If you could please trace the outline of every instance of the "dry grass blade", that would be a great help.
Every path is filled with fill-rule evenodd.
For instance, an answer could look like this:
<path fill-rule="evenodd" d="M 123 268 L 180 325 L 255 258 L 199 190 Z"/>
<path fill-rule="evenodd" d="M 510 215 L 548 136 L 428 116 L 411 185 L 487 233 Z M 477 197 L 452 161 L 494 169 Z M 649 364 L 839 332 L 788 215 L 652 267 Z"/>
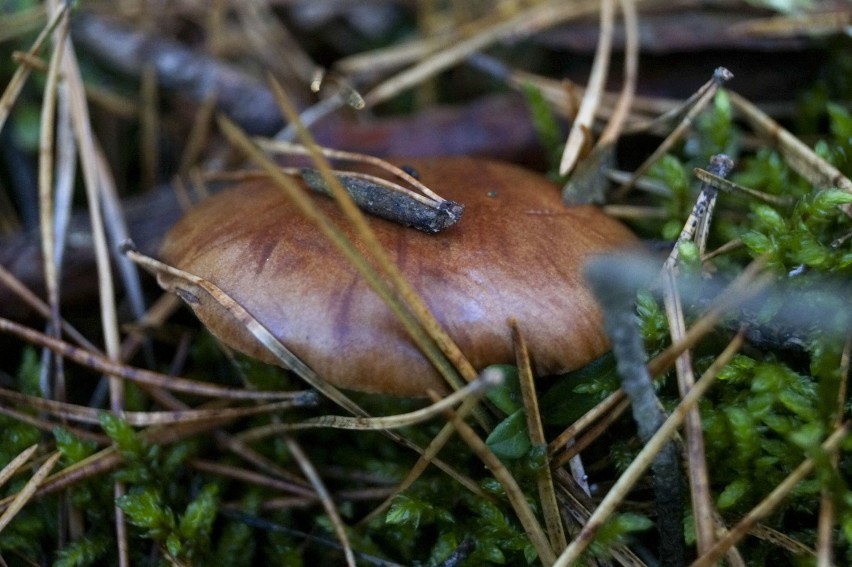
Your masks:
<path fill-rule="evenodd" d="M 417 39 L 400 44 L 347 56 L 335 62 L 334 68 L 339 73 L 345 76 L 352 76 L 367 73 L 383 72 L 400 68 L 407 64 L 422 60 L 429 55 L 451 44 L 457 36 L 447 34 L 443 35 Z"/>
<path fill-rule="evenodd" d="M 207 280 L 165 264 L 131 249 L 124 250 L 129 258 L 157 275 L 166 275 L 177 280 L 169 283 L 179 295 L 191 297 L 198 302 L 202 296 L 208 296 L 239 322 L 262 344 L 274 354 L 284 366 L 294 372 L 312 387 L 342 407 L 357 415 L 364 415 L 364 411 L 339 390 L 318 376 L 299 359 L 240 304 L 212 283 Z"/>
<path fill-rule="evenodd" d="M 49 324 L 49 332 L 56 338 L 60 337 L 59 286 L 59 272 L 54 215 L 54 152 L 57 128 L 56 120 L 60 63 L 63 56 L 63 49 L 68 32 L 68 19 L 67 15 L 61 19 L 54 36 L 56 47 L 51 53 L 44 93 L 41 116 L 39 143 L 39 168 L 38 175 L 39 197 L 39 224 L 41 236 L 44 278 L 50 311 Z M 50 366 L 45 364 L 41 390 L 46 393 L 55 392 L 62 398 L 65 394 L 64 380 L 61 363 L 57 357 L 55 368 L 55 382 L 52 386 L 46 373 Z"/>
<path fill-rule="evenodd" d="M 299 496 L 310 501 L 316 500 L 316 492 L 310 488 L 309 483 L 298 477 L 298 483 L 292 480 L 286 481 L 261 474 L 257 472 L 220 462 L 214 462 L 196 458 L 189 462 L 193 468 L 203 472 L 238 480 L 262 487 L 285 493 Z"/>
<path fill-rule="evenodd" d="M 159 91 L 156 68 L 149 64 L 144 69 L 142 75 L 141 91 L 140 142 L 140 156 L 141 184 L 144 189 L 149 190 L 154 187 L 157 180 L 157 172 L 160 161 L 159 149 L 160 127 L 159 104 L 158 105 Z"/>
<path fill-rule="evenodd" d="M 546 440 L 540 414 L 529 352 L 523 336 L 516 320 L 509 321 L 515 347 L 520 386 L 530 442 L 533 447 L 546 447 Z M 543 466 L 536 472 L 539 496 L 546 527 L 552 550 L 563 550 L 567 544 L 558 505 L 550 466 Z"/>
<path fill-rule="evenodd" d="M 733 34 L 763 37 L 786 37 L 799 35 L 818 36 L 848 33 L 849 26 L 852 25 L 852 14 L 847 10 L 833 10 L 824 12 L 810 13 L 799 13 L 792 15 L 784 15 L 747 20 L 736 23 L 730 30 Z"/>
<path fill-rule="evenodd" d="M 639 23 L 635 0 L 619 0 L 624 20 L 625 38 L 624 81 L 617 101 L 606 126 L 602 132 L 598 141 L 598 146 L 607 146 L 615 143 L 621 134 L 622 127 L 629 114 L 635 96 L 636 84 L 638 77 L 639 53 Z"/>
<path fill-rule="evenodd" d="M 68 120 L 72 123 L 81 160 L 97 268 L 101 321 L 107 356 L 118 361 L 120 345 L 112 275 L 100 204 L 100 194 L 103 176 L 99 168 L 97 153 L 82 79 L 70 38 L 63 34 L 57 34 L 55 57 L 59 60 L 70 106 Z M 115 508 L 115 527 L 119 553 L 118 558 L 119 565 L 129 565 L 127 549 L 127 535 L 122 510 Z M 124 404 L 123 380 L 109 376 L 110 406 L 113 411 L 120 411 Z M 47 4 L 55 12 L 67 13 L 63 8 L 63 3 L 52 1 Z M 116 483 L 114 492 L 117 498 L 124 493 L 121 483 Z M 60 58 L 56 53 L 63 53 Z M 51 261 L 51 257 L 44 260 Z"/>
<path fill-rule="evenodd" d="M 672 341 L 676 343 L 682 340 L 687 330 L 680 297 L 675 281 L 677 270 L 676 265 L 678 246 L 685 241 L 694 241 L 697 245 L 699 253 L 703 254 L 709 234 L 710 221 L 715 205 L 717 189 L 708 183 L 703 183 L 695 206 L 672 252 L 663 267 L 662 276 L 663 298 Z M 706 460 L 701 416 L 697 407 L 688 412 L 685 428 L 687 448 L 688 479 L 691 497 L 697 550 L 703 554 L 712 544 L 715 539 L 715 513 L 711 498 L 709 476 Z M 685 350 L 677 357 L 675 364 L 680 395 L 685 396 L 694 385 L 695 381 L 690 350 Z M 723 154 L 712 157 L 709 169 L 720 178 L 726 177 L 733 167 L 733 161 Z"/>
<path fill-rule="evenodd" d="M 383 417 L 361 417 L 323 416 L 312 418 L 296 423 L 269 424 L 245 431 L 235 437 L 244 442 L 253 441 L 283 432 L 306 429 L 325 428 L 356 430 L 388 430 L 411 426 L 430 420 L 461 402 L 470 399 L 478 401 L 489 388 L 497 386 L 502 380 L 502 376 L 498 373 L 484 372 L 481 376 L 461 389 L 424 408 L 412 412 Z"/>
<path fill-rule="evenodd" d="M 820 511 L 817 532 L 818 567 L 826 567 L 832 564 L 832 548 L 833 530 L 835 522 L 835 504 L 831 492 L 823 487 L 820 503 Z M 852 333 L 846 341 L 841 357 L 839 374 L 840 379 L 837 391 L 837 409 L 833 427 L 837 428 L 841 426 L 848 392 L 848 382 L 845 378 L 849 376 L 850 366 L 850 359 L 852 359 Z M 839 459 L 839 454 L 836 450 L 831 453 L 831 463 L 833 468 L 837 470 Z"/>
<path fill-rule="evenodd" d="M 789 535 L 767 526 L 759 523 L 753 526 L 749 531 L 749 535 L 758 538 L 786 551 L 793 555 L 800 555 L 817 558 L 817 554 L 815 550 Z M 818 567 L 835 567 L 836 564 L 829 563 Z M 728 533 L 726 529 L 725 533 Z M 731 549 L 737 549 L 732 547 Z"/>
<path fill-rule="evenodd" d="M 567 439 L 563 444 L 556 444 L 556 440 L 549 445 L 549 451 L 554 452 L 564 449 L 564 451 L 554 458 L 551 464 L 552 467 L 561 467 L 576 457 L 609 429 L 629 407 L 629 400 L 620 396 L 617 404 L 613 405 L 606 403 L 613 399 L 611 395 L 575 422 L 560 435 L 558 440 Z M 582 437 L 576 438 L 582 431 L 586 432 Z"/>
<path fill-rule="evenodd" d="M 122 458 L 114 447 L 109 447 L 92 455 L 85 459 L 49 476 L 39 488 L 39 497 L 60 491 L 84 479 L 107 473 L 116 467 L 122 462 Z M 5 511 L 18 495 L 14 494 L 0 500 L 0 511 Z"/>
<path fill-rule="evenodd" d="M 408 183 L 413 187 L 421 191 L 423 196 L 410 191 L 412 197 L 426 203 L 432 201 L 438 204 L 446 200 L 404 170 L 385 160 L 377 157 L 359 153 L 339 150 L 318 146 L 314 148 L 309 148 L 302 145 L 283 141 L 258 138 L 254 141 L 262 148 L 267 151 L 286 154 L 311 156 L 314 150 L 319 151 L 324 157 L 371 165 L 386 171 Z"/>
<path fill-rule="evenodd" d="M 50 457 L 45 462 L 28 481 L 22 489 L 18 492 L 0 517 L 0 532 L 2 532 L 9 523 L 26 504 L 35 493 L 44 479 L 46 478 L 62 455 L 58 450 Z"/>
<path fill-rule="evenodd" d="M 753 526 L 766 517 L 782 502 L 798 483 L 808 476 L 815 466 L 814 458 L 808 458 L 797 467 L 762 501 L 756 506 L 733 528 L 723 537 L 719 539 L 713 547 L 693 562 L 691 567 L 708 567 L 715 564 L 725 553 L 732 546 L 745 536 Z M 837 449 L 842 442 L 846 439 L 852 430 L 852 423 L 847 422 L 836 429 L 821 446 L 821 450 L 830 453 Z"/>
<path fill-rule="evenodd" d="M 781 207 L 793 205 L 793 199 L 771 194 L 740 185 L 701 168 L 694 168 L 693 173 L 697 179 L 718 189 L 728 192 L 732 192 L 737 191 L 763 201 Z"/>
<path fill-rule="evenodd" d="M 653 461 L 654 457 L 663 447 L 684 421 L 689 410 L 697 403 L 714 381 L 717 374 L 728 361 L 734 356 L 741 346 L 743 338 L 741 334 L 736 336 L 678 405 L 669 417 L 647 443 L 612 487 L 589 519 L 585 526 L 560 556 L 555 565 L 559 567 L 567 567 L 576 563 L 603 524 L 611 515 Z"/>
<path fill-rule="evenodd" d="M 101 316 L 107 356 L 118 361 L 119 351 L 118 325 L 114 297 L 114 291 L 109 250 L 106 239 L 102 214 L 100 189 L 103 178 L 98 162 L 98 156 L 80 71 L 70 40 L 66 39 L 65 55 L 62 59 L 62 73 L 67 84 L 71 107 L 71 119 L 77 140 L 82 168 L 97 268 Z M 115 409 L 120 409 L 122 404 L 121 381 L 111 380 L 111 402 Z"/>
<path fill-rule="evenodd" d="M 579 160 L 562 192 L 564 202 L 568 205 L 596 203 L 606 202 L 605 194 L 610 182 L 606 175 L 609 170 L 613 169 L 615 160 L 615 145 L 621 133 L 623 126 L 629 115 L 634 98 L 638 73 L 639 49 L 639 24 L 634 0 L 619 0 L 624 17 L 625 39 L 624 76 L 622 88 L 606 125 L 593 149 L 583 159 Z M 601 83 L 595 106 L 589 119 L 587 134 L 591 143 L 590 134 L 594 117 L 600 114 L 604 102 L 605 92 Z M 591 88 L 595 86 L 590 77 L 590 84 L 587 88 L 580 109 L 592 95 Z M 603 34 L 611 30 L 611 22 L 607 29 L 602 27 L 601 43 L 604 38 Z M 578 123 L 581 114 L 579 112 L 570 132 Z M 568 146 L 566 146 L 562 161 L 568 156 Z M 598 68 L 593 67 L 592 78 Z M 596 57 L 595 66 L 599 62 Z"/>
<path fill-rule="evenodd" d="M 67 343 L 57 340 L 4 318 L 0 318 L 0 332 L 12 334 L 34 344 L 45 346 L 67 358 L 96 371 L 155 388 L 161 388 L 200 396 L 219 397 L 230 399 L 248 399 L 257 400 L 286 398 L 292 396 L 292 392 L 264 392 L 225 387 L 174 377 L 143 369 L 129 367 L 110 360 L 97 353 L 77 348 Z"/>
<path fill-rule="evenodd" d="M 593 65 L 583 99 L 579 110 L 570 130 L 559 168 L 559 173 L 564 176 L 571 172 L 583 153 L 591 148 L 592 142 L 592 128 L 595 114 L 603 91 L 610 58 L 615 13 L 614 0 L 602 0 L 600 18 L 600 34 Z"/>

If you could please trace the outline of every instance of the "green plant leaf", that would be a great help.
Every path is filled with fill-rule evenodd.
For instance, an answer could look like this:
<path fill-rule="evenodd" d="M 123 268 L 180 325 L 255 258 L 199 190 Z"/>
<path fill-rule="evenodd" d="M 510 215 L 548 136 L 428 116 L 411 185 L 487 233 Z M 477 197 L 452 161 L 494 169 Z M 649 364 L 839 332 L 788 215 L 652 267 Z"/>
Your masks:
<path fill-rule="evenodd" d="M 218 500 L 218 487 L 213 484 L 207 484 L 187 507 L 179 522 L 179 532 L 184 539 L 191 540 L 208 537 L 217 514 Z"/>
<path fill-rule="evenodd" d="M 160 496 L 153 488 L 148 487 L 143 489 L 132 490 L 116 500 L 117 506 L 123 510 L 131 524 L 147 530 L 150 537 L 161 541 L 173 532 L 175 524 L 174 516 L 170 510 L 162 504 Z"/>
<path fill-rule="evenodd" d="M 486 395 L 490 402 L 507 415 L 511 415 L 523 407 L 522 402 L 517 368 L 512 365 L 493 365 L 486 368 L 499 371 L 502 377 L 502 382 L 499 386 L 488 389 Z"/>
<path fill-rule="evenodd" d="M 496 426 L 486 440 L 486 445 L 499 457 L 505 459 L 517 459 L 525 455 L 531 447 L 527 430 L 525 410 L 518 410 Z"/>
<path fill-rule="evenodd" d="M 619 383 L 614 356 L 609 352 L 578 370 L 559 376 L 558 381 L 541 396 L 539 404 L 543 422 L 549 425 L 566 425 L 573 422 L 618 388 Z"/>
<path fill-rule="evenodd" d="M 94 453 L 97 448 L 97 444 L 93 441 L 80 439 L 71 434 L 65 427 L 58 426 L 54 428 L 53 433 L 57 444 L 57 448 L 61 451 L 69 464 L 77 463 Z"/>
<path fill-rule="evenodd" d="M 145 445 L 130 425 L 120 418 L 109 412 L 104 412 L 99 415 L 99 419 L 101 426 L 106 434 L 115 442 L 121 452 L 127 455 L 136 456 L 142 455 L 145 450 Z"/>
<path fill-rule="evenodd" d="M 727 485 L 717 499 L 717 506 L 721 509 L 726 509 L 735 505 L 751 488 L 751 483 L 746 479 L 737 479 Z"/>
<path fill-rule="evenodd" d="M 534 129 L 545 151 L 548 163 L 548 170 L 555 175 L 558 171 L 565 138 L 550 104 L 547 101 L 540 89 L 530 83 L 524 83 L 521 88 L 529 109 L 530 115 Z"/>

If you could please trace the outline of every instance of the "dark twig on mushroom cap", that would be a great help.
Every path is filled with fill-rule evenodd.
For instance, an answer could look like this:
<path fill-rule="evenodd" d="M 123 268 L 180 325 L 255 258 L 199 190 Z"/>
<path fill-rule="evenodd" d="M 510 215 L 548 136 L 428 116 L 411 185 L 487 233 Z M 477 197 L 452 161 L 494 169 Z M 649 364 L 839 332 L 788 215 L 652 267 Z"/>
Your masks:
<path fill-rule="evenodd" d="M 476 368 L 514 360 L 508 319 L 513 316 L 523 327 L 539 375 L 574 369 L 602 354 L 608 347 L 597 305 L 582 279 L 582 264 L 588 256 L 637 242 L 627 229 L 592 207 L 564 208 L 557 187 L 541 176 L 512 165 L 469 158 L 444 158 L 429 160 L 409 160 L 422 181 L 444 197 L 466 205 L 463 220 L 443 233 L 432 235 L 376 218 L 372 228 L 411 284 L 422 296 L 436 317 Z M 245 307 L 320 375 L 339 387 L 398 395 L 423 395 L 427 388 L 446 391 L 445 384 L 377 295 L 335 249 L 271 182 L 258 178 L 222 192 L 191 211 L 167 236 L 161 254 L 165 261 L 213 282 Z M 275 362 L 246 331 L 198 303 L 192 307 L 214 334 L 236 349 L 269 362 Z M 318 196 L 315 202 L 354 238 L 332 200 Z"/>

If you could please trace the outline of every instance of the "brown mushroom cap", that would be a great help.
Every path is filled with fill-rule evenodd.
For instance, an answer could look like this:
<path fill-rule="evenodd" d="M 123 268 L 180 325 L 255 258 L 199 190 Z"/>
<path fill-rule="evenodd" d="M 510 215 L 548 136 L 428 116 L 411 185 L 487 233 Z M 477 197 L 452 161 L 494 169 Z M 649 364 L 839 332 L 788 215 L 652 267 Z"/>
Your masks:
<path fill-rule="evenodd" d="M 588 256 L 637 243 L 627 228 L 593 207 L 564 208 L 558 188 L 539 174 L 505 163 L 460 157 L 405 161 L 416 169 L 423 182 L 442 197 L 463 203 L 467 207 L 459 224 L 435 236 L 371 216 L 370 223 L 380 242 L 475 368 L 514 361 L 508 319 L 514 316 L 526 338 L 538 375 L 567 371 L 586 364 L 609 349 L 600 313 L 582 278 L 582 264 Z M 163 261 L 213 282 L 242 305 L 323 378 L 342 388 L 407 396 L 422 396 L 426 389 L 448 390 L 442 378 L 416 347 L 392 313 L 336 248 L 304 217 L 273 182 L 262 178 L 239 183 L 192 209 L 167 235 L 161 253 Z M 201 320 L 225 343 L 256 358 L 274 363 L 274 358 L 241 327 L 207 299 L 191 305 Z M 331 198 L 316 196 L 316 202 L 355 242 L 359 241 Z M 169 288 L 169 279 L 161 275 L 161 284 Z"/>

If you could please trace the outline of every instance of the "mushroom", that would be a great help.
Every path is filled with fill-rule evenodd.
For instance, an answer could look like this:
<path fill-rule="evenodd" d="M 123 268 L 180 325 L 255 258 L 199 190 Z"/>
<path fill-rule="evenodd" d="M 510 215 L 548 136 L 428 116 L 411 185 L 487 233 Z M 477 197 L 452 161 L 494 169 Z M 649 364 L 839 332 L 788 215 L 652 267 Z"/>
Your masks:
<path fill-rule="evenodd" d="M 515 318 L 522 329 L 539 376 L 580 368 L 609 349 L 600 313 L 582 275 L 582 264 L 591 255 L 637 244 L 629 230 L 593 206 L 566 208 L 560 201 L 559 188 L 540 175 L 507 163 L 463 157 L 404 161 L 418 172 L 421 181 L 444 197 L 465 204 L 465 214 L 456 225 L 439 234 L 427 234 L 380 218 L 371 218 L 371 227 L 400 269 L 475 368 L 514 361 L 509 318 Z M 193 208 L 166 236 L 160 253 L 164 261 L 212 282 L 237 301 L 325 380 L 341 388 L 403 396 L 423 396 L 428 389 L 447 392 L 446 383 L 409 338 L 390 310 L 342 255 L 268 178 L 258 176 L 226 189 Z M 266 362 L 277 362 L 245 329 L 204 298 L 192 298 L 191 307 L 212 333 L 230 347 Z M 357 244 L 357 238 L 331 198 L 314 196 L 316 202 Z M 167 289 L 179 287 L 168 275 L 160 274 L 160 283 Z"/>

